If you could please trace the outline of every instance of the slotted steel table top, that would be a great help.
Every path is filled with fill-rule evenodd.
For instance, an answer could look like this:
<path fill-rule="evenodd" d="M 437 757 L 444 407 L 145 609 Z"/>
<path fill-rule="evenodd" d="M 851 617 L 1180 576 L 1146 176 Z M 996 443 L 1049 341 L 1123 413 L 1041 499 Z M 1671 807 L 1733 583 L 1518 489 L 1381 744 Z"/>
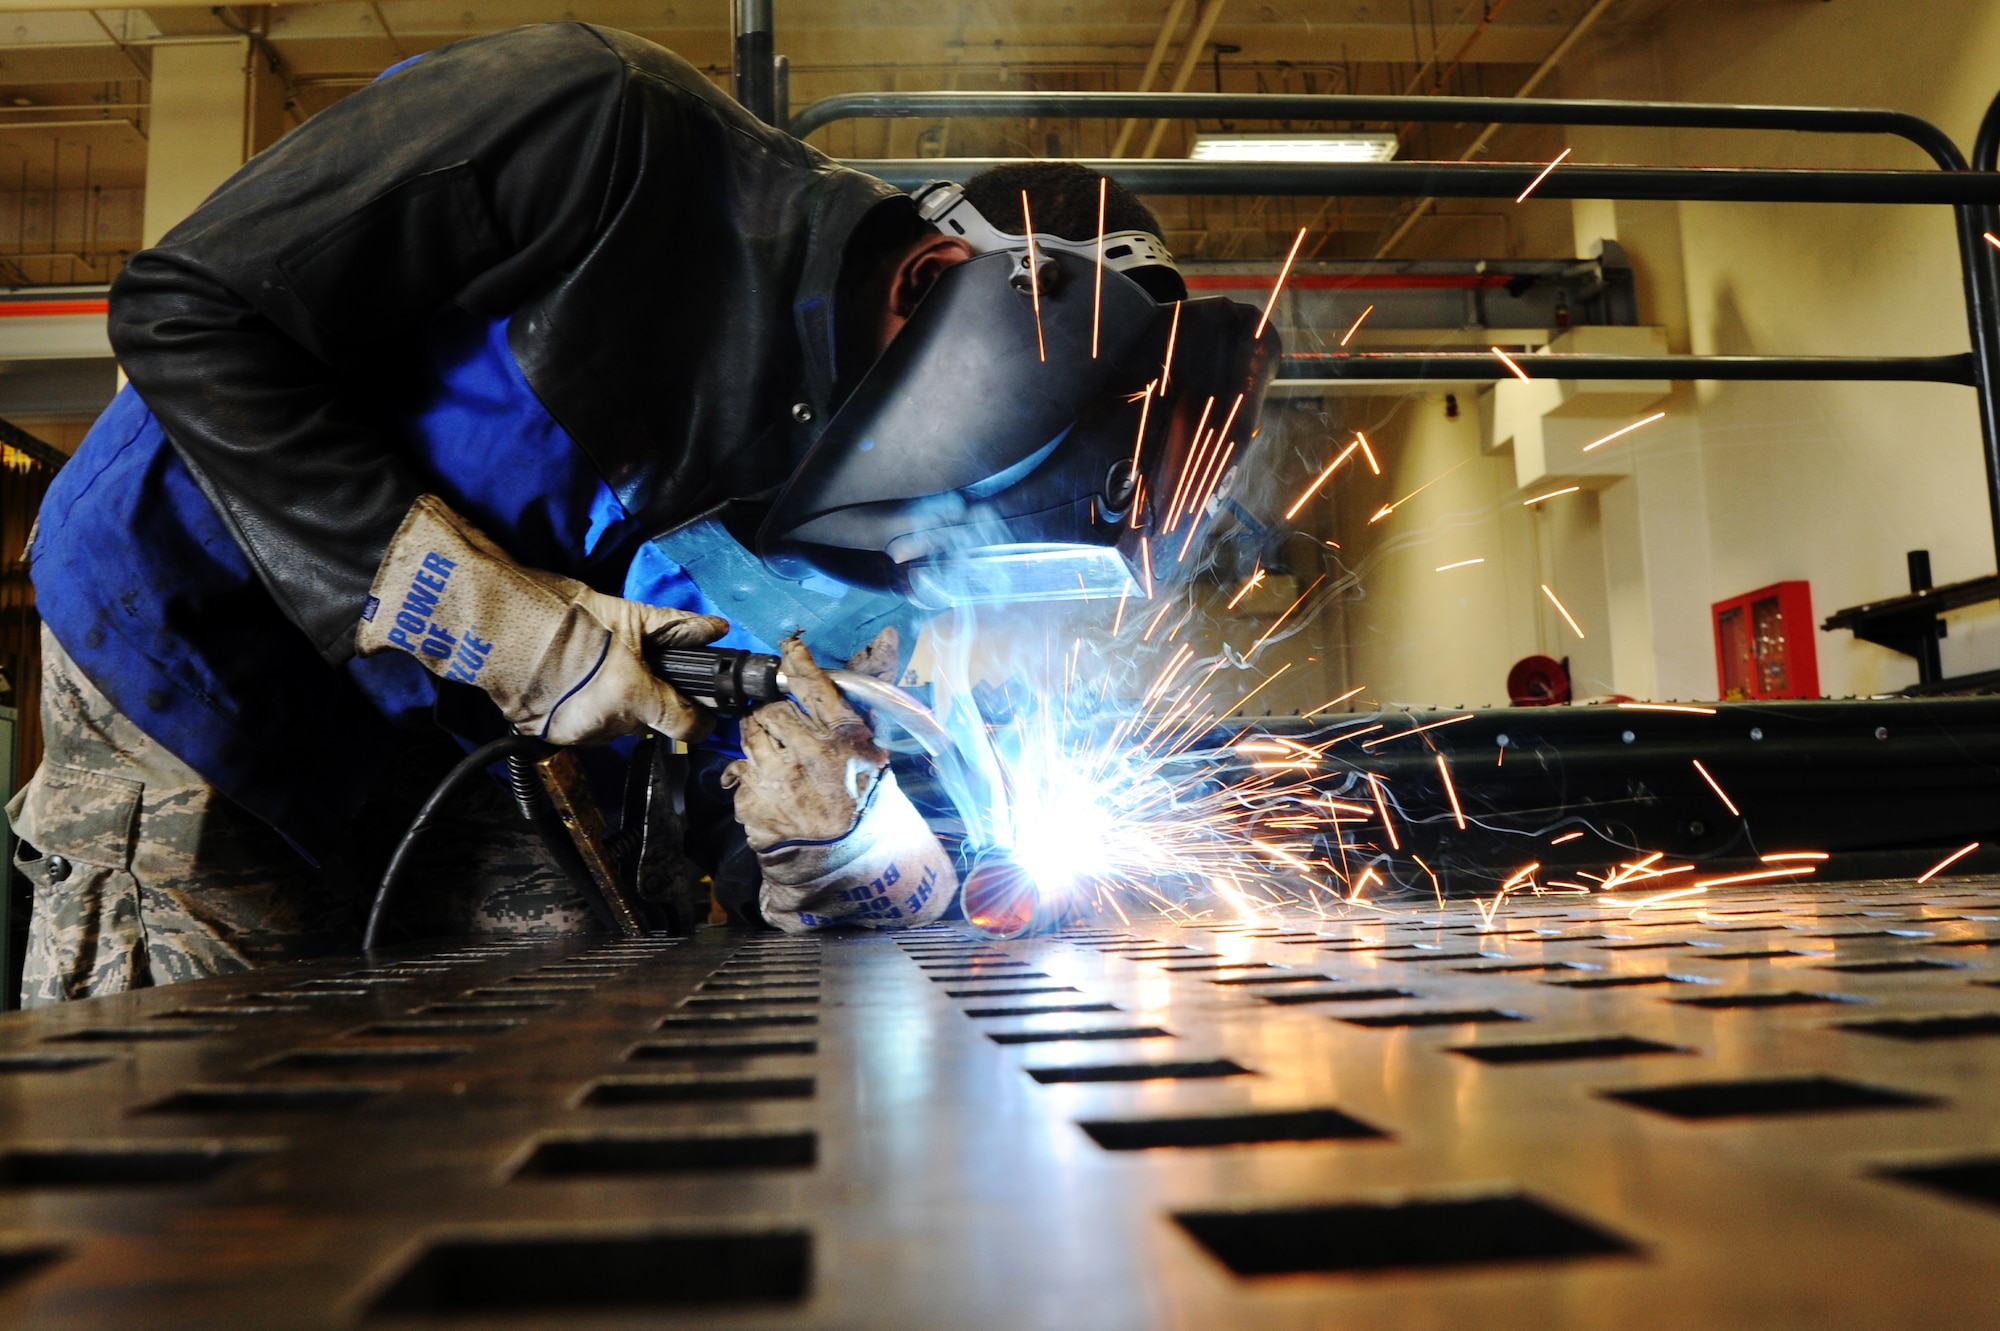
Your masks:
<path fill-rule="evenodd" d="M 70 1005 L 0 1020 L 0 1326 L 329 1328 L 478 1323 L 783 1327 L 1939 1327 L 1992 1325 L 2000 1269 L 2000 883 L 1963 879 L 1726 893 L 1644 909 L 1556 896 L 1518 901 L 1488 924 L 1471 905 L 1187 928 L 1115 919 L 1052 938 L 993 945 L 950 930 L 802 939 L 708 931 L 686 942 L 447 945 L 295 966 Z"/>

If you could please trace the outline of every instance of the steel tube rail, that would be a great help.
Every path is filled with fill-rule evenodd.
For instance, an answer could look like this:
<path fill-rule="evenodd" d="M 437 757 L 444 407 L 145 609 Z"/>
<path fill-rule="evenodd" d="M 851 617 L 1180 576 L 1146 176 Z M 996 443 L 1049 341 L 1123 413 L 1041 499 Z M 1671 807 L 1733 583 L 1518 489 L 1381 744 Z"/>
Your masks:
<path fill-rule="evenodd" d="M 1331 121 L 1398 121 L 1736 129 L 1899 136 L 1923 149 L 1941 168 L 1963 169 L 1967 162 L 1943 130 L 1912 114 L 1876 109 L 1465 97 L 1099 92 L 904 92 L 843 94 L 812 103 L 790 119 L 790 132 L 801 138 L 829 124 L 846 119 L 1048 116 L 1087 118 L 1143 117 Z"/>
<path fill-rule="evenodd" d="M 1935 203 L 1954 207 L 1957 231 L 1996 564 L 2000 568 L 2000 251 L 1988 239 L 2000 234 L 2000 219 L 1990 173 L 2000 170 L 2000 98 L 1996 98 L 1982 124 L 1971 163 L 1939 127 L 1907 113 L 1876 109 L 1545 99 L 1232 94 L 923 92 L 850 94 L 814 103 L 789 122 L 800 137 L 840 119 L 924 116 L 1229 117 L 1276 120 L 1580 125 L 1889 135 L 1921 147 L 1941 171 L 1930 180 L 1957 179 L 1931 187 L 1885 179 L 1913 173 L 1724 171 L 1711 169 L 1566 166 L 1536 186 L 1544 197 L 1785 202 Z M 1294 164 L 1233 164 L 1262 183 L 1246 192 L 1265 194 L 1371 194 L 1406 197 L 1513 197 L 1531 176 L 1502 177 L 1509 168 L 1483 164 L 1388 163 L 1306 175 Z M 1244 189 L 1236 177 L 1210 172 L 1231 163 L 1095 163 L 1138 192 L 1229 193 Z M 988 164 L 939 161 L 855 163 L 907 187 L 947 174 L 960 178 Z M 1848 361 L 1842 377 L 1861 377 L 1861 362 Z M 1935 375 L 1941 382 L 1966 382 L 1954 373 Z M 1912 366 L 1914 378 L 1934 377 Z"/>
<path fill-rule="evenodd" d="M 1535 187 L 1536 198 L 1576 199 L 1956 205 L 2000 203 L 2000 173 L 1917 171 L 1563 165 Z M 1082 159 L 1081 164 L 1108 176 L 1139 194 L 1433 197 L 1467 199 L 1514 199 L 1545 169 L 1539 164 L 1470 164 L 1417 162 L 1300 164 Z M 984 169 L 1021 159 L 988 158 L 848 160 L 845 164 L 907 190 L 934 179 L 964 180 Z"/>
<path fill-rule="evenodd" d="M 1931 382 L 1974 386 L 1978 367 L 1972 353 L 1925 357 L 1643 356 L 1523 353 L 1511 358 L 1530 379 L 1587 380 L 1663 379 L 1681 381 L 1820 381 Z M 1488 352 L 1436 352 L 1428 353 L 1295 353 L 1284 356 L 1277 377 L 1281 379 L 1498 381 L 1515 377 L 1507 365 Z"/>

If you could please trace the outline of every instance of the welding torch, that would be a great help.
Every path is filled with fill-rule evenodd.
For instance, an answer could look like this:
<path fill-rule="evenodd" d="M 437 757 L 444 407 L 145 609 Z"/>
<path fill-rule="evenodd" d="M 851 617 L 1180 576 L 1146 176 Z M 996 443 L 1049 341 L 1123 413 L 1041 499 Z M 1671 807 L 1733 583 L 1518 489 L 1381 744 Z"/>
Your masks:
<path fill-rule="evenodd" d="M 508 785 L 517 805 L 562 860 L 577 859 L 570 867 L 605 922 L 621 933 L 645 932 L 629 896 L 613 880 L 617 868 L 604 859 L 602 819 L 589 805 L 587 787 L 578 774 L 546 770 L 554 748 L 530 736 L 510 735 L 474 750 L 445 777 L 428 798 L 392 854 L 373 899 L 363 939 L 365 950 L 377 946 L 393 891 L 422 832 L 436 820 L 452 792 L 475 773 L 496 763 L 505 763 Z M 651 671 L 688 698 L 723 716 L 741 716 L 753 707 L 789 696 L 789 682 L 777 656 L 733 648 L 647 646 L 641 653 Z M 888 712 L 940 763 L 959 763 L 955 745 L 927 707 L 897 687 L 855 671 L 827 671 L 832 682 L 851 700 Z"/>

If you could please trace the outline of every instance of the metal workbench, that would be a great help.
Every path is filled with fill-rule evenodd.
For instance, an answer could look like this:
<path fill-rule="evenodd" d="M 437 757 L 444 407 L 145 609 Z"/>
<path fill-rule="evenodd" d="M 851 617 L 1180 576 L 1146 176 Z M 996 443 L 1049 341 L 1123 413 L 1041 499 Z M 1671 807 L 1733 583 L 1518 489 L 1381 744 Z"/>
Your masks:
<path fill-rule="evenodd" d="M 2000 879 L 1718 891 L 1697 910 L 1553 896 L 1514 901 L 1488 926 L 1475 906 L 1411 901 L 1324 922 L 1093 925 L 1053 939 L 987 945 L 952 930 L 800 939 L 705 930 L 694 940 L 443 946 L 303 965 L 68 1005 L 0 1020 L 0 1326 L 123 1328 L 476 1324 L 815 1327 L 1842 1327 L 1991 1325 L 2000 1272 Z"/>

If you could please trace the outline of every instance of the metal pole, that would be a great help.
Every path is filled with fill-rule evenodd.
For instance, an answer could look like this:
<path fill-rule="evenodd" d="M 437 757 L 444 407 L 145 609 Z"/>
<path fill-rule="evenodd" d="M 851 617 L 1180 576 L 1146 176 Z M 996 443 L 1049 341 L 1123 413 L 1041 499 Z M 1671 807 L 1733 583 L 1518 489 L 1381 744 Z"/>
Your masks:
<path fill-rule="evenodd" d="M 1977 363 L 1977 384 L 1984 463 L 1996 556 L 1996 568 L 2000 568 L 2000 264 L 2000 253 L 1989 239 L 2000 225 L 2000 213 L 1989 203 L 1970 203 L 1958 208 L 1959 237 L 1971 344 Z M 2000 97 L 1996 97 L 1983 119 L 1974 144 L 1972 165 L 1976 171 L 1993 171 L 2000 162 Z"/>
<path fill-rule="evenodd" d="M 773 19 L 772 0 L 734 0 L 734 52 L 733 81 L 736 100 L 765 123 L 776 123 Z"/>
<path fill-rule="evenodd" d="M 1833 170 L 1696 167 L 1565 166 L 1536 185 L 1537 198 L 1564 198 L 1955 205 L 2000 203 L 2000 174 L 1953 171 Z M 1381 163 L 1266 163 L 1082 158 L 1080 162 L 1141 194 L 1417 197 L 1514 199 L 1542 172 L 1541 164 L 1393 162 Z M 1020 162 L 1019 158 L 849 159 L 845 164 L 907 190 L 933 179 L 964 180 L 987 168 Z"/>
<path fill-rule="evenodd" d="M 1764 130 L 1822 133 L 1882 134 L 1901 137 L 1921 147 L 1941 168 L 1963 169 L 1966 161 L 1954 142 L 1936 126 L 1908 113 L 1881 109 L 1638 102 L 1585 99 L 1208 93 L 927 91 L 843 94 L 813 102 L 792 119 L 791 131 L 801 138 L 828 124 L 844 119 L 1029 117 L 1226 119 L 1315 122 L 1530 124 Z"/>
<path fill-rule="evenodd" d="M 1763 356 L 1668 355 L 1651 356 L 1522 353 L 1510 359 L 1529 379 L 1588 380 L 1662 379 L 1677 381 L 1903 381 L 1976 385 L 1976 358 L 1969 354 L 1919 357 Z M 1489 352 L 1434 352 L 1426 353 L 1287 353 L 1277 375 L 1279 381 L 1498 381 L 1514 377 L 1514 370 Z"/>

